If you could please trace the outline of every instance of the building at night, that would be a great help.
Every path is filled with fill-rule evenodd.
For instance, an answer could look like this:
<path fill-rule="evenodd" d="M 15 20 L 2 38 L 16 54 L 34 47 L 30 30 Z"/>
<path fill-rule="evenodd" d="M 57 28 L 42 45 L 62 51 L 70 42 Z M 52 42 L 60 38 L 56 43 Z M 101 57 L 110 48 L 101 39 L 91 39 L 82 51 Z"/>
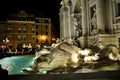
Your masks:
<path fill-rule="evenodd" d="M 61 6 L 59 14 L 60 18 L 60 37 L 63 38 L 70 38 L 74 37 L 78 39 L 80 43 L 81 47 L 88 47 L 94 43 L 95 36 L 98 35 L 99 35 L 99 39 L 101 40 L 104 45 L 113 44 L 114 44 L 119 47 L 120 39 L 120 0 L 62 0 L 61 2 Z"/>
<path fill-rule="evenodd" d="M 15 14 L 10 14 L 9 17 L 8 17 L 6 22 L 1 22 L 0 25 L 1 29 L 0 30 L 1 34 L 0 41 L 1 44 L 6 43 L 5 41 L 6 38 L 10 41 L 8 42 L 7 43 L 8 46 L 12 46 L 13 48 L 17 48 L 19 46 L 24 44 L 27 45 L 31 44 L 33 48 L 34 47 L 37 45 L 50 45 L 52 43 L 52 39 L 55 37 L 51 30 L 53 30 L 52 27 L 53 29 L 52 23 L 50 18 L 43 18 L 37 17 L 34 15 L 29 15 L 24 11 L 20 11 L 19 13 Z M 4 43 L 3 41 L 4 39 Z"/>

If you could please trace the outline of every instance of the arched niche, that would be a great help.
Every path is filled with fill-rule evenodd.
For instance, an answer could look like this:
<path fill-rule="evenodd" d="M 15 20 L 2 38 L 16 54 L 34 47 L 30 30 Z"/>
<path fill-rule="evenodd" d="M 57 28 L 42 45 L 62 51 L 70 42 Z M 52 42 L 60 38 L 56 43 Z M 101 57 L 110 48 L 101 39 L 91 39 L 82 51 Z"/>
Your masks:
<path fill-rule="evenodd" d="M 74 17 L 74 21 L 76 21 L 77 25 L 75 25 L 76 26 L 75 29 L 77 29 L 75 30 L 75 34 L 77 34 L 77 36 L 74 37 L 80 37 L 82 35 L 82 21 L 81 18 L 82 18 L 82 15 L 81 15 L 81 0 L 78 0 L 74 4 L 73 14 L 74 16 L 73 17 Z M 74 23 L 75 23 L 75 22 Z"/>
<path fill-rule="evenodd" d="M 79 0 L 77 0 L 74 7 L 74 13 L 81 13 L 81 1 Z"/>

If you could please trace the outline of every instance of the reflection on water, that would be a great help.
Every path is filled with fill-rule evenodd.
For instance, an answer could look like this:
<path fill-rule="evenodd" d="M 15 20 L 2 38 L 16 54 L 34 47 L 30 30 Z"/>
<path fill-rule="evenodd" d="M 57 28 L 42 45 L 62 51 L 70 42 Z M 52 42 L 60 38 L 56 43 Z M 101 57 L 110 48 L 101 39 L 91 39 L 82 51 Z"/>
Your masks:
<path fill-rule="evenodd" d="M 7 57 L 0 60 L 0 64 L 1 64 L 3 69 L 7 69 L 8 70 L 8 74 L 25 74 L 22 72 L 22 68 L 25 68 L 32 65 L 34 60 L 33 61 L 33 56 L 27 56 L 29 55 L 25 56 L 17 56 Z"/>

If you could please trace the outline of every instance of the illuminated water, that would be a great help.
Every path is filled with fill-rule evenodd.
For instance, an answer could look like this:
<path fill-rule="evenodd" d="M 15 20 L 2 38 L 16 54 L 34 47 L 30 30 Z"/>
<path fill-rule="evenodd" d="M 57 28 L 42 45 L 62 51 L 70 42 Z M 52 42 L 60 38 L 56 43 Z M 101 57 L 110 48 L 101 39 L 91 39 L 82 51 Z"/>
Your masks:
<path fill-rule="evenodd" d="M 4 58 L 0 60 L 0 64 L 1 64 L 3 69 L 7 69 L 8 71 L 8 73 L 9 75 L 14 74 L 27 74 L 23 72 L 22 71 L 23 68 L 31 69 L 27 67 L 33 65 L 34 60 L 34 56 L 30 55 L 25 55 L 27 56 L 23 55 L 25 56 L 13 56 Z M 116 65 L 110 65 L 112 66 L 108 65 L 110 66 L 104 66 L 96 70 L 97 69 L 92 70 L 94 69 L 89 69 L 83 68 L 76 71 L 75 73 L 80 73 L 83 72 L 81 73 L 90 72 L 101 71 L 112 70 L 116 70 L 117 69 Z"/>
<path fill-rule="evenodd" d="M 7 69 L 8 70 L 8 74 L 26 74 L 22 72 L 22 68 L 27 68 L 27 67 L 32 65 L 34 60 L 34 57 L 30 55 L 26 55 L 28 56 L 13 56 L 4 58 L 0 60 L 0 64 L 1 64 L 3 69 Z"/>

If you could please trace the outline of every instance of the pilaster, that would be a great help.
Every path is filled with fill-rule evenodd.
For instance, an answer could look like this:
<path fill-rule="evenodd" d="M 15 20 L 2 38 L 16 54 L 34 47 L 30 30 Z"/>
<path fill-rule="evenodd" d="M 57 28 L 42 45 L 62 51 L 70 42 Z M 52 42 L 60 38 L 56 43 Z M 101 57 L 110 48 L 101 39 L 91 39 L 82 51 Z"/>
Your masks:
<path fill-rule="evenodd" d="M 82 34 L 83 36 L 87 36 L 87 11 L 86 0 L 81 0 L 82 12 Z"/>
<path fill-rule="evenodd" d="M 104 5 L 104 1 L 106 0 L 96 0 L 96 7 L 97 21 L 97 27 L 99 31 L 100 34 L 104 34 L 105 32 L 105 24 L 106 22 L 105 17 L 105 13 L 106 15 L 104 8 L 105 8 Z"/>

